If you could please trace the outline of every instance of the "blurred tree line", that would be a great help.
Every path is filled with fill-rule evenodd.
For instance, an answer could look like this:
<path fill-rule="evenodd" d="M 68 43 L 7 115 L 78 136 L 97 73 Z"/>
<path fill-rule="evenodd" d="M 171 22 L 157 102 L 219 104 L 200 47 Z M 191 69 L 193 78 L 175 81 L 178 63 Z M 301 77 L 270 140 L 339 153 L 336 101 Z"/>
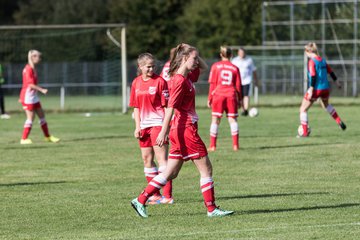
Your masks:
<path fill-rule="evenodd" d="M 128 24 L 127 41 L 129 58 L 134 59 L 140 52 L 151 52 L 159 59 L 167 59 L 170 48 L 182 42 L 187 42 L 196 46 L 204 57 L 213 57 L 218 55 L 218 47 L 222 44 L 241 45 L 261 43 L 261 0 L 173 0 L 55 0 L 0 0 L 0 25 L 64 24 L 101 23 L 118 23 L 123 22 Z M 67 54 L 73 53 L 71 60 L 80 60 L 84 58 L 95 60 L 101 59 L 102 49 L 98 49 L 99 43 L 105 42 L 106 34 L 77 39 L 77 44 L 74 44 L 74 39 L 57 40 L 56 45 L 51 46 L 59 49 L 53 51 L 60 55 L 63 50 Z M 104 48 L 107 44 L 102 44 Z M 10 40 L 7 44 L 11 44 Z M 86 51 L 82 54 L 81 51 Z"/>

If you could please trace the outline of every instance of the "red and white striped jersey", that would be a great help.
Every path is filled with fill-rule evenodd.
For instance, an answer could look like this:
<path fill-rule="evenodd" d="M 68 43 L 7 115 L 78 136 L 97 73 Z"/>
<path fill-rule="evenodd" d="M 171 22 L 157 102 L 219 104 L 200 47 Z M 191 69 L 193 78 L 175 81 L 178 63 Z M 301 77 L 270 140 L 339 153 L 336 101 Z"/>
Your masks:
<path fill-rule="evenodd" d="M 161 77 L 155 74 L 148 80 L 144 81 L 141 75 L 133 80 L 131 88 L 130 102 L 129 105 L 130 107 L 139 108 L 140 114 L 140 128 L 143 129 L 150 127 L 157 126 L 162 126 L 163 121 L 165 113 L 164 109 L 167 105 L 169 94 L 167 84 L 165 80 Z"/>

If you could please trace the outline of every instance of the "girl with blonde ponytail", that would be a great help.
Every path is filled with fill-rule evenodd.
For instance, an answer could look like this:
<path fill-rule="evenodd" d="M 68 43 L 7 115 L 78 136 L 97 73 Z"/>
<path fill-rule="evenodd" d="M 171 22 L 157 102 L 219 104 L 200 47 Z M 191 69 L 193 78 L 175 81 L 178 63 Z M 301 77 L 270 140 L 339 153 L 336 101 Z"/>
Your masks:
<path fill-rule="evenodd" d="M 40 92 L 46 95 L 48 90 L 39 86 L 38 85 L 38 78 L 36 70 L 36 66 L 41 62 L 41 53 L 36 50 L 30 50 L 28 53 L 28 63 L 23 70 L 22 77 L 23 82 L 21 91 L 20 96 L 20 101 L 26 114 L 26 119 L 22 136 L 20 143 L 23 144 L 32 144 L 32 140 L 27 137 L 29 136 L 32 126 L 36 114 L 40 120 L 40 125 L 45 137 L 45 141 L 50 142 L 56 143 L 60 141 L 60 139 L 50 135 L 44 112 L 41 106 L 39 98 L 36 92 Z"/>

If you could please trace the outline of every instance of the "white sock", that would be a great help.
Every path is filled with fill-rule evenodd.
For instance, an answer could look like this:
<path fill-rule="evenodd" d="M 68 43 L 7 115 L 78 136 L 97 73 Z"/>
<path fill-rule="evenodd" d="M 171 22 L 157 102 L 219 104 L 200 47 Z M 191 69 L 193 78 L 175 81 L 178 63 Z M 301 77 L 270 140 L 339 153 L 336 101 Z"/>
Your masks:
<path fill-rule="evenodd" d="M 214 124 L 212 123 L 210 127 L 210 136 L 215 137 L 217 136 L 218 132 L 218 124 Z"/>

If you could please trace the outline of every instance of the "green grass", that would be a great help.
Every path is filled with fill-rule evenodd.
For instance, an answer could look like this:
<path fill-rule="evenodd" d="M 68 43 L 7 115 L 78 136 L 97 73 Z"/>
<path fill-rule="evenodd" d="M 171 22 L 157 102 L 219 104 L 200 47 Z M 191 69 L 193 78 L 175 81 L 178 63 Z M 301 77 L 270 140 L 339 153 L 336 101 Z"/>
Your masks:
<path fill-rule="evenodd" d="M 60 96 L 41 96 L 41 102 L 43 106 L 47 111 L 56 112 L 117 112 L 121 110 L 122 102 L 121 96 L 111 95 L 113 96 L 66 96 L 65 101 L 65 110 L 60 109 Z M 301 96 L 287 96 L 269 95 L 259 96 L 259 106 L 266 107 L 291 107 L 298 106 L 301 102 Z M 18 96 L 9 96 L 5 98 L 6 110 L 11 113 L 18 113 L 22 111 L 22 107 L 18 100 Z M 331 100 L 335 105 L 348 106 L 360 106 L 360 98 L 356 98 L 332 97 Z M 201 108 L 206 108 L 207 104 L 207 96 L 202 95 L 197 97 L 197 105 Z"/>
<path fill-rule="evenodd" d="M 276 108 L 260 108 L 260 115 L 257 119 L 240 118 L 240 134 L 241 152 L 231 151 L 229 128 L 226 120 L 221 124 L 218 151 L 210 154 L 214 167 L 214 174 L 217 202 L 221 207 L 237 211 L 234 216 L 220 219 L 207 219 L 199 188 L 199 176 L 192 163 L 186 163 L 174 185 L 175 204 L 171 206 L 148 206 L 150 218 L 145 220 L 137 217 L 129 202 L 146 186 L 137 141 L 132 137 L 133 125 L 130 115 L 99 113 L 87 118 L 81 113 L 48 114 L 48 120 L 51 131 L 63 140 L 59 145 L 44 143 L 38 126 L 34 127 L 31 136 L 35 144 L 23 147 L 18 144 L 24 120 L 23 114 L 14 114 L 10 121 L 0 121 L 0 239 L 358 239 L 360 232 L 360 142 L 360 108 L 353 106 L 344 106 L 336 108 L 348 125 L 348 131 L 342 132 L 323 110 L 316 106 L 310 111 L 311 139 L 295 139 L 298 121 L 298 107 Z M 209 110 L 198 110 L 200 117 L 200 134 L 207 144 L 210 119 Z"/>

